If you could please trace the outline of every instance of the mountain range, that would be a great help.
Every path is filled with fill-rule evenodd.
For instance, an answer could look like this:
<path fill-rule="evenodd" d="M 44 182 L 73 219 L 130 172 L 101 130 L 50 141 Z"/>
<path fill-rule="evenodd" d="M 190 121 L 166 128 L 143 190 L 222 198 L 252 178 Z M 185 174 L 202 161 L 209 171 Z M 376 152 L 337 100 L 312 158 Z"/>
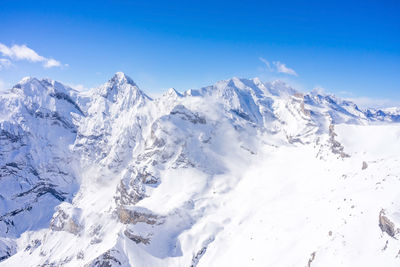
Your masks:
<path fill-rule="evenodd" d="M 172 88 L 154 100 L 140 89 L 130 77 L 118 71 L 108 82 L 98 88 L 82 92 L 50 79 L 24 78 L 11 89 L 0 94 L 0 266 L 309 266 L 399 266 L 400 259 L 400 194 L 396 188 L 400 186 L 400 108 L 380 109 L 362 109 L 352 102 L 317 92 L 302 93 L 280 81 L 263 82 L 259 79 L 232 79 L 220 81 L 211 86 L 179 92 Z"/>

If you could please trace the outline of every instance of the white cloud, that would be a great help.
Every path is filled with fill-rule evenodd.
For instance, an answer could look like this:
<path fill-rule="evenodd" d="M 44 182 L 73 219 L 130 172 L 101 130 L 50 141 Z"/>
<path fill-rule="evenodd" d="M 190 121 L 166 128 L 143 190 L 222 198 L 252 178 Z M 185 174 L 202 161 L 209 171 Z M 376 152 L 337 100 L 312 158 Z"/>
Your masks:
<path fill-rule="evenodd" d="M 292 69 L 286 66 L 286 64 L 282 63 L 279 61 L 275 61 L 271 63 L 265 59 L 261 57 L 258 59 L 263 62 L 266 66 L 268 71 L 273 72 L 282 73 L 295 76 L 298 76 L 298 74 Z"/>
<path fill-rule="evenodd" d="M 7 68 L 11 66 L 12 64 L 10 60 L 5 58 L 0 58 L 0 70 L 4 68 Z"/>
<path fill-rule="evenodd" d="M 298 76 L 298 74 L 292 69 L 287 67 L 285 64 L 278 61 L 272 63 L 276 66 L 277 72 L 282 73 L 288 74 L 291 75 Z"/>
<path fill-rule="evenodd" d="M 269 71 L 273 71 L 269 62 L 265 59 L 261 57 L 258 59 L 263 62 L 266 66 Z"/>
<path fill-rule="evenodd" d="M 10 47 L 8 47 L 5 45 L 0 43 L 0 52 L 5 56 L 18 60 L 28 60 L 34 62 L 38 62 L 43 61 L 46 59 L 45 58 L 39 55 L 33 50 L 29 48 L 25 45 L 14 45 Z"/>
<path fill-rule="evenodd" d="M 57 67 L 61 66 L 61 63 L 58 61 L 54 59 L 49 59 L 44 63 L 44 67 L 46 68 Z"/>
<path fill-rule="evenodd" d="M 71 84 L 67 83 L 68 86 L 78 91 L 88 91 L 91 89 L 89 88 L 88 88 L 81 84 Z"/>
<path fill-rule="evenodd" d="M 72 88 L 76 89 L 74 90 L 83 91 L 88 91 L 89 89 L 85 87 L 85 86 L 81 84 L 76 84 L 78 85 L 74 85 Z"/>
<path fill-rule="evenodd" d="M 312 94 L 316 94 L 325 95 L 327 91 L 326 89 L 320 86 L 316 86 L 316 88 L 315 86 L 311 92 Z"/>
<path fill-rule="evenodd" d="M 8 88 L 7 87 L 6 83 L 2 80 L 0 78 L 0 92 L 3 91 L 4 91 Z"/>
<path fill-rule="evenodd" d="M 337 93 L 338 96 L 345 100 L 347 100 L 353 102 L 362 108 L 385 108 L 396 107 L 400 107 L 400 101 L 396 100 L 397 99 L 382 98 L 370 97 L 362 96 L 358 96 L 353 93 L 349 91 L 344 91 L 342 90 Z"/>
<path fill-rule="evenodd" d="M 32 62 L 42 62 L 43 66 L 46 68 L 57 67 L 62 66 L 60 62 L 56 60 L 51 58 L 47 58 L 40 55 L 32 49 L 28 47 L 25 45 L 14 45 L 10 47 L 7 46 L 1 43 L 0 44 L 0 53 L 4 56 L 9 58 L 13 60 L 26 60 Z"/>

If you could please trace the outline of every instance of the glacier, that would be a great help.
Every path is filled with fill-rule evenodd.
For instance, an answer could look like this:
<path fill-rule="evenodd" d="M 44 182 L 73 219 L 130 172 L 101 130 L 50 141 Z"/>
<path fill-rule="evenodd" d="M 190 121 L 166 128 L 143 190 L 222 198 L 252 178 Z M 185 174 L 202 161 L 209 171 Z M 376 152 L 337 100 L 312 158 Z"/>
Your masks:
<path fill-rule="evenodd" d="M 231 78 L 206 87 L 179 92 L 171 88 L 158 98 L 151 98 L 127 75 L 119 71 L 106 84 L 82 93 L 51 79 L 24 78 L 11 89 L 0 94 L 0 266 L 313 266 L 398 266 L 400 262 L 400 194 L 397 189 L 400 184 L 400 109 L 361 109 L 355 104 L 329 94 L 300 92 L 281 81 L 263 82 L 259 78 L 249 79 Z"/>

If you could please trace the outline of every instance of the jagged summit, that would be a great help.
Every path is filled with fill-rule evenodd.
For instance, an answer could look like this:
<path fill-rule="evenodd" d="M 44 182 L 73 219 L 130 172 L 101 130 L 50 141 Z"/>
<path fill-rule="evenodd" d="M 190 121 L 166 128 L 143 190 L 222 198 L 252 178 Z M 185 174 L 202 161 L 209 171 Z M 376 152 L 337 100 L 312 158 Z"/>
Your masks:
<path fill-rule="evenodd" d="M 174 88 L 169 88 L 164 94 L 165 96 L 174 97 L 182 97 L 183 95 Z"/>
<path fill-rule="evenodd" d="M 137 86 L 133 80 L 134 79 L 132 79 L 124 73 L 122 72 L 116 72 L 113 77 L 109 80 L 109 83 L 119 85 L 125 84 L 129 84 L 133 86 Z"/>
<path fill-rule="evenodd" d="M 253 117 L 251 120 L 261 122 L 259 106 L 261 101 L 266 105 L 260 109 L 267 110 L 272 110 L 272 99 L 290 98 L 292 96 L 302 97 L 305 104 L 313 106 L 324 107 L 329 106 L 329 109 L 337 111 L 355 120 L 362 119 L 367 119 L 381 121 L 400 121 L 399 111 L 395 109 L 361 109 L 351 101 L 343 100 L 334 96 L 315 89 L 308 93 L 300 93 L 283 81 L 279 80 L 275 80 L 271 82 L 263 82 L 257 77 L 251 79 L 232 77 L 233 78 L 219 81 L 212 85 L 198 89 L 192 89 L 185 91 L 183 94 L 170 87 L 163 95 L 166 97 L 201 96 L 199 97 L 210 96 L 222 100 L 233 110 L 237 110 L 243 115 Z M 119 101 L 124 104 L 122 108 L 126 108 L 134 103 L 142 103 L 153 100 L 144 93 L 130 77 L 122 72 L 116 72 L 107 82 L 98 88 L 94 88 L 93 92 L 113 102 Z M 47 78 L 43 79 L 38 79 L 34 77 L 25 77 L 10 90 L 29 97 L 37 95 L 48 95 L 61 97 L 61 95 L 71 97 L 80 94 L 76 90 L 59 82 Z M 80 99 L 84 102 L 85 97 L 81 96 Z M 86 97 L 91 93 L 85 93 Z"/>
<path fill-rule="evenodd" d="M 141 101 L 145 99 L 150 100 L 152 99 L 139 89 L 139 88 L 133 80 L 123 72 L 117 72 L 110 80 L 103 85 L 94 90 L 103 97 L 115 103 L 118 99 L 126 103 Z"/>
<path fill-rule="evenodd" d="M 27 96 L 30 96 L 38 94 L 64 94 L 68 95 L 77 93 L 77 91 L 69 86 L 66 85 L 52 79 L 48 78 L 39 79 L 34 77 L 25 77 L 15 85 L 12 87 L 11 91 L 17 92 L 21 92 Z"/>
<path fill-rule="evenodd" d="M 22 78 L 17 84 L 22 84 L 30 82 L 32 80 L 37 79 L 35 78 L 30 76 L 26 76 Z"/>

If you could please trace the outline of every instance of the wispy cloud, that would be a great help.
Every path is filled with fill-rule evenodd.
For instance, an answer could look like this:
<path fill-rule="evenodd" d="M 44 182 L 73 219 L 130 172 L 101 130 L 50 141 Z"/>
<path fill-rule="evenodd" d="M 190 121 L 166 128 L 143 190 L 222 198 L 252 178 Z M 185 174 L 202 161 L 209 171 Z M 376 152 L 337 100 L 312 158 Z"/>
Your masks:
<path fill-rule="evenodd" d="M 340 91 L 335 94 L 342 99 L 353 102 L 354 103 L 358 106 L 362 108 L 376 108 L 376 109 L 393 107 L 398 106 L 396 107 L 400 106 L 400 102 L 393 99 L 383 98 L 372 97 L 366 96 L 361 96 L 357 95 L 350 91 L 344 90 Z"/>
<path fill-rule="evenodd" d="M 258 59 L 263 62 L 266 66 L 269 71 L 273 71 L 272 67 L 271 69 L 271 64 L 265 59 L 261 57 Z"/>
<path fill-rule="evenodd" d="M 0 92 L 5 90 L 6 88 L 6 84 L 5 86 L 4 80 L 3 82 L 0 78 Z"/>
<path fill-rule="evenodd" d="M 0 44 L 0 53 L 5 57 L 6 57 L 10 58 L 6 59 L 11 65 L 10 59 L 19 61 L 20 60 L 24 60 L 32 62 L 41 62 L 45 68 L 60 67 L 61 63 L 58 61 L 52 58 L 47 58 L 38 54 L 37 52 L 30 48 L 25 45 L 13 45 L 9 47 L 1 43 Z"/>
<path fill-rule="evenodd" d="M 373 108 L 378 109 L 394 107 L 400 107 L 400 102 L 395 99 L 382 98 L 363 96 L 358 96 L 356 95 L 352 92 L 344 90 L 338 92 L 336 92 L 335 95 L 340 98 L 344 100 L 350 101 L 356 104 L 358 107 L 366 109 L 369 108 Z M 315 92 L 323 94 L 328 94 L 327 92 L 328 90 L 322 87 L 318 86 L 313 89 L 313 92 Z"/>
<path fill-rule="evenodd" d="M 91 89 L 89 88 L 88 88 L 85 86 L 81 84 L 66 84 L 69 86 L 74 89 L 78 91 L 88 91 Z"/>
<path fill-rule="evenodd" d="M 278 73 L 283 73 L 291 75 L 298 76 L 298 74 L 292 69 L 287 67 L 285 64 L 278 61 L 272 63 L 275 65 L 275 66 Z"/>
<path fill-rule="evenodd" d="M 61 66 L 61 63 L 58 61 L 54 59 L 49 59 L 44 62 L 44 67 L 47 68 L 57 67 Z"/>
<path fill-rule="evenodd" d="M 364 108 L 383 108 L 396 107 L 400 107 L 400 102 L 392 99 L 373 98 L 371 97 L 353 97 L 349 98 L 344 98 L 357 104 L 359 107 Z"/>
<path fill-rule="evenodd" d="M 0 70 L 3 69 L 10 67 L 12 64 L 10 60 L 6 58 L 0 58 Z"/>
<path fill-rule="evenodd" d="M 266 66 L 268 71 L 273 72 L 286 74 L 295 76 L 299 76 L 298 75 L 295 70 L 292 69 L 286 66 L 287 65 L 279 61 L 274 61 L 270 63 L 269 61 L 261 57 L 258 59 L 263 62 Z"/>

